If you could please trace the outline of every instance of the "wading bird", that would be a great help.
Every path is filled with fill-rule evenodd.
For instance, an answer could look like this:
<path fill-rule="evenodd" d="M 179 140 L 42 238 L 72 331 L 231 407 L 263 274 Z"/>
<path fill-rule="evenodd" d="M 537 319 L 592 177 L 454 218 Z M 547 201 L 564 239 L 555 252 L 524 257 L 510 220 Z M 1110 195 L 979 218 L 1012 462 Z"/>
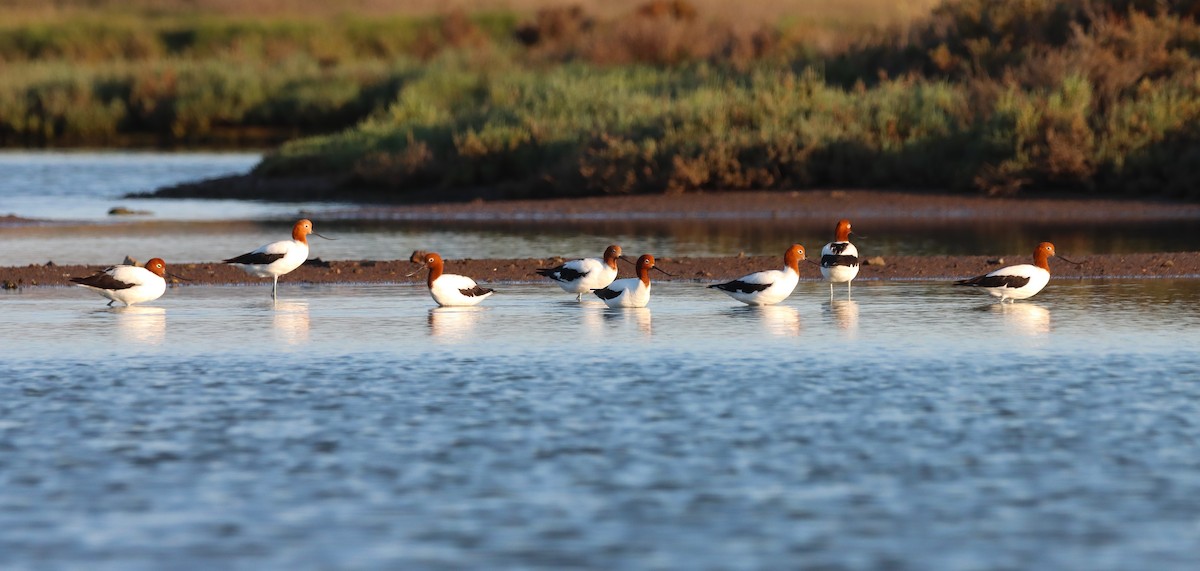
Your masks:
<path fill-rule="evenodd" d="M 481 287 L 471 278 L 460 275 L 443 273 L 445 263 L 439 254 L 430 252 L 422 256 L 422 266 L 408 276 L 414 275 L 422 269 L 428 268 L 427 286 L 432 297 L 439 306 L 472 306 L 478 304 L 494 293 L 493 289 Z"/>
<path fill-rule="evenodd" d="M 799 281 L 799 262 L 805 260 L 805 249 L 799 244 L 794 244 L 784 253 L 784 268 L 780 270 L 769 270 L 753 273 L 729 282 L 708 286 L 721 290 L 734 299 L 749 305 L 769 305 L 781 302 L 792 293 Z"/>
<path fill-rule="evenodd" d="M 127 306 L 157 299 L 162 296 L 166 288 L 165 276 L 170 275 L 179 279 L 186 279 L 168 273 L 165 268 L 165 262 L 159 258 L 152 258 L 142 267 L 131 265 L 116 265 L 105 269 L 90 276 L 69 278 L 71 282 L 91 290 L 110 300 L 107 306 L 112 306 L 114 302 L 120 302 Z"/>
<path fill-rule="evenodd" d="M 608 286 L 616 277 L 618 272 L 617 259 L 625 259 L 622 254 L 622 248 L 618 245 L 610 245 L 605 251 L 602 258 L 587 258 L 572 260 L 551 268 L 536 269 L 536 273 L 554 280 L 566 293 L 577 293 L 577 301 L 581 301 L 583 293 Z"/>
<path fill-rule="evenodd" d="M 1048 283 L 1050 276 L 1048 261 L 1049 257 L 1057 257 L 1069 263 L 1080 265 L 1056 254 L 1054 245 L 1049 242 L 1041 242 L 1034 250 L 1034 265 L 1024 264 L 1005 267 L 978 277 L 956 281 L 954 285 L 978 287 L 995 297 L 1000 298 L 1000 302 L 1026 299 L 1040 292 Z"/>
<path fill-rule="evenodd" d="M 835 234 L 835 241 L 827 244 L 822 248 L 820 265 L 822 276 L 830 282 L 831 300 L 833 296 L 833 283 L 847 283 L 847 295 L 849 298 L 851 287 L 850 282 L 856 277 L 859 271 L 859 263 L 858 252 L 855 246 L 848 241 L 851 234 L 851 225 L 849 220 L 843 219 L 837 223 Z"/>
<path fill-rule="evenodd" d="M 594 289 L 593 292 L 604 301 L 609 308 L 621 307 L 644 307 L 649 303 L 651 286 L 649 271 L 653 268 L 667 275 L 673 275 L 656 267 L 654 257 L 649 254 L 643 254 L 635 264 L 637 277 L 616 280 L 604 288 Z"/>
<path fill-rule="evenodd" d="M 306 237 L 310 234 L 326 239 L 334 240 L 315 232 L 311 220 L 301 219 L 294 224 L 292 231 L 292 239 L 275 242 L 262 246 L 251 252 L 222 261 L 237 266 L 250 275 L 262 278 L 269 277 L 273 279 L 272 297 L 277 298 L 277 286 L 279 276 L 289 273 L 302 265 L 308 259 L 309 247 Z"/>

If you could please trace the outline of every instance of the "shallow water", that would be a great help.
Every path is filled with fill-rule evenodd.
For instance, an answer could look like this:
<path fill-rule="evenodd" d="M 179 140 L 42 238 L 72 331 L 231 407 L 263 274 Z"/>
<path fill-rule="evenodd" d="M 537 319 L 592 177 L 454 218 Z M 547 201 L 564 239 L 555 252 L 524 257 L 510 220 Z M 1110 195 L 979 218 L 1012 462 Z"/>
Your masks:
<path fill-rule="evenodd" d="M 507 285 L 478 308 L 439 310 L 420 287 L 395 285 L 281 286 L 281 302 L 271 305 L 268 287 L 176 287 L 150 306 L 114 310 L 82 288 L 38 288 L 3 294 L 0 399 L 0 568 L 197 569 L 591 568 L 596 569 L 1195 569 L 1200 563 L 1200 377 L 1199 280 L 1055 281 L 1033 301 L 1000 307 L 977 293 L 933 283 L 866 283 L 854 288 L 854 302 L 829 302 L 827 285 L 807 281 L 780 307 L 750 309 L 696 283 L 658 283 L 647 310 L 609 310 L 594 302 L 580 304 L 550 285 Z"/>
<path fill-rule="evenodd" d="M 317 231 L 341 239 L 333 242 L 314 240 L 312 255 L 324 259 L 405 259 L 415 249 L 437 251 L 449 258 L 532 258 L 598 256 L 609 243 L 621 244 L 627 252 L 674 256 L 777 255 L 793 243 L 803 243 L 812 252 L 831 238 L 832 224 L 799 223 L 788 219 L 627 221 L 601 220 L 558 222 L 551 220 L 430 222 L 378 219 L 361 209 L 326 203 L 292 204 L 234 201 L 122 199 L 122 195 L 177 183 L 248 171 L 259 157 L 255 154 L 79 153 L 0 153 L 0 213 L 56 221 L 49 226 L 0 224 L 0 266 L 35 264 L 112 264 L 128 256 L 143 260 L 158 256 L 172 263 L 216 261 L 239 255 L 262 244 L 287 238 L 293 220 L 302 216 L 313 218 Z M 855 237 L 864 256 L 928 254 L 1026 255 L 1036 241 L 1052 240 L 1064 256 L 1101 253 L 1200 251 L 1200 219 L 1118 224 L 991 223 L 940 221 L 936 223 L 900 220 L 892 224 L 857 224 L 855 228 L 867 238 Z M 106 214 L 115 205 L 154 213 L 146 216 L 113 217 Z"/>
<path fill-rule="evenodd" d="M 175 220 L 215 219 L 228 218 L 241 219 L 277 215 L 294 211 L 296 207 L 257 202 L 222 200 L 158 200 L 121 198 L 124 194 L 151 191 L 164 186 L 248 172 L 262 156 L 256 153 L 56 152 L 5 152 L 0 154 L 0 214 L 14 214 L 28 218 L 60 220 L 112 221 L 108 214 L 110 208 L 119 207 L 152 212 L 155 218 Z"/>

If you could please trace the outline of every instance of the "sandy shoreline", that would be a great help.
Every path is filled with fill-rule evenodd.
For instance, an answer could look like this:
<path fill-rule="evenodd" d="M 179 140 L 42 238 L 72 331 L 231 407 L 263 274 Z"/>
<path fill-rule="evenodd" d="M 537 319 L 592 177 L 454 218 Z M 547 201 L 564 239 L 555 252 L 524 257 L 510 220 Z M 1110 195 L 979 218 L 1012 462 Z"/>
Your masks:
<path fill-rule="evenodd" d="M 1200 252 L 1096 255 L 1081 256 L 1074 260 L 1084 265 L 1077 267 L 1051 259 L 1051 267 L 1056 279 L 1102 278 L 1200 278 Z M 868 264 L 863 266 L 858 279 L 864 281 L 911 280 L 948 281 L 982 274 L 1004 265 L 1028 263 L 1028 256 L 1002 258 L 1002 262 L 987 256 L 895 256 L 886 258 L 867 258 Z M 340 283 L 419 283 L 424 280 L 424 272 L 408 277 L 418 266 L 406 260 L 383 261 L 336 261 L 311 263 L 280 279 L 281 283 L 335 284 Z M 658 265 L 676 277 L 654 273 L 655 281 L 717 282 L 736 278 L 754 271 L 782 267 L 781 257 L 747 256 L 743 257 L 694 257 L 658 258 Z M 535 273 L 536 269 L 561 263 L 561 258 L 539 259 L 497 259 L 447 260 L 446 271 L 470 276 L 482 283 L 551 283 Z M 88 275 L 104 267 L 93 265 L 31 265 L 14 267 L 0 267 L 0 284 L 6 289 L 43 286 L 68 286 L 70 277 Z M 173 282 L 185 285 L 265 284 L 270 281 L 251 278 L 235 267 L 218 263 L 172 263 L 168 260 L 168 271 L 190 278 L 190 282 Z M 819 280 L 821 276 L 815 264 L 801 264 L 802 280 Z M 621 276 L 632 276 L 632 266 L 621 264 Z"/>
<path fill-rule="evenodd" d="M 442 190 L 408 195 L 364 194 L 357 197 L 363 207 L 345 209 L 340 213 L 347 218 L 418 220 L 554 219 L 559 220 L 716 218 L 766 218 L 779 217 L 824 220 L 846 217 L 865 220 L 996 220 L 1027 221 L 1117 221 L 1194 219 L 1200 216 L 1200 204 L 1170 199 L 1097 197 L 1075 194 L 1030 193 L 1010 198 L 934 191 L 850 189 L 812 189 L 808 190 L 697 192 L 678 195 L 652 194 L 524 199 L 509 199 L 475 191 L 463 193 Z M 270 178 L 242 175 L 184 184 L 129 196 L 141 198 L 195 198 L 288 201 L 345 201 L 347 194 L 336 192 L 336 186 L 319 177 Z"/>
<path fill-rule="evenodd" d="M 754 224 L 828 224 L 830 231 L 838 218 L 885 223 L 947 224 L 1038 221 L 1064 225 L 1084 221 L 1096 224 L 1154 221 L 1200 220 L 1200 204 L 1159 201 L 1074 198 L 999 198 L 932 193 L 861 190 L 815 190 L 811 191 L 715 193 L 680 196 L 649 195 L 514 201 L 482 201 L 412 205 L 366 205 L 340 208 L 311 215 L 316 220 L 384 220 L 503 221 L 521 224 L 546 221 L 621 220 L 660 221 L 709 219 L 742 220 Z M 1050 261 L 1056 278 L 1153 277 L 1200 277 L 1200 252 L 1101 254 L 1077 257 L 1081 267 Z M 975 276 L 1005 265 L 1029 263 L 1031 255 L 1008 256 L 1001 262 L 990 256 L 892 256 L 882 259 L 867 255 L 859 280 L 950 280 Z M 284 283 L 420 283 L 424 274 L 405 277 L 417 267 L 406 259 L 378 261 L 341 260 L 307 265 L 280 279 Z M 656 280 L 715 282 L 736 278 L 751 272 L 780 267 L 783 261 L 777 256 L 657 258 L 660 266 L 677 277 L 654 275 Z M 549 282 L 534 271 L 563 262 L 561 258 L 447 260 L 447 272 L 469 275 L 482 283 Z M 0 287 L 69 286 L 68 277 L 88 275 L 103 267 L 95 265 L 31 265 L 0 267 Z M 217 263 L 180 263 L 167 259 L 168 270 L 192 279 L 192 285 L 265 283 L 249 277 L 235 267 Z M 801 264 L 802 280 L 819 280 L 821 275 L 815 265 Z M 9 217 L 9 224 L 40 223 Z M 621 276 L 633 275 L 631 266 L 622 265 Z M 1042 237 L 1029 237 L 1031 245 Z"/>

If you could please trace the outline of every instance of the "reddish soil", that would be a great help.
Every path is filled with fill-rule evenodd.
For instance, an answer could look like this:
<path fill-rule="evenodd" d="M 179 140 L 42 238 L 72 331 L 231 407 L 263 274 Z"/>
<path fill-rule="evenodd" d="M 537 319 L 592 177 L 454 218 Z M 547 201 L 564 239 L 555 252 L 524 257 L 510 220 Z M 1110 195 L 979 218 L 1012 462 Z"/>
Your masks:
<path fill-rule="evenodd" d="M 451 203 L 420 205 L 363 206 L 322 214 L 322 218 L 429 220 L 495 220 L 517 222 L 612 219 L 663 220 L 697 219 L 794 220 L 829 222 L 842 218 L 896 222 L 983 221 L 1116 222 L 1200 219 L 1200 205 L 1165 201 L 1064 198 L 1024 198 L 1002 199 L 932 193 L 837 190 L 819 191 L 722 193 L 669 196 L 659 195 L 540 200 Z M 1200 252 L 1081 256 L 1080 268 L 1051 260 L 1052 270 L 1058 278 L 1149 277 L 1200 277 Z M 950 280 L 975 276 L 1007 264 L 1028 263 L 1028 255 L 997 261 L 984 256 L 898 256 L 885 259 L 868 257 L 859 275 L 860 280 Z M 280 279 L 284 282 L 331 283 L 411 283 L 423 280 L 425 275 L 405 276 L 418 267 L 407 260 L 383 261 L 338 261 L 307 265 Z M 778 257 L 659 258 L 657 264 L 676 278 L 655 274 L 655 280 L 667 279 L 715 282 L 782 265 Z M 561 263 L 561 258 L 539 259 L 447 260 L 447 271 L 471 276 L 481 282 L 544 282 L 534 271 Z M 43 285 L 69 285 L 68 278 L 96 272 L 101 266 L 30 266 L 0 268 L 0 286 L 7 289 Z M 267 282 L 249 277 L 237 268 L 215 262 L 171 265 L 168 270 L 192 279 L 192 284 L 233 284 Z M 802 279 L 821 279 L 817 267 L 802 263 Z M 622 266 L 622 276 L 631 275 L 631 268 Z M 38 222 L 8 219 L 9 224 Z"/>
<path fill-rule="evenodd" d="M 1083 262 L 1079 268 L 1051 259 L 1051 267 L 1057 278 L 1139 277 L 1143 278 L 1200 277 L 1200 252 L 1081 256 L 1074 261 Z M 1029 263 L 1025 258 L 1007 258 L 1002 262 L 983 256 L 898 256 L 885 259 L 868 258 L 859 275 L 859 280 L 920 280 L 945 281 L 975 276 L 997 268 L 1002 264 Z M 385 261 L 339 261 L 307 265 L 281 278 L 280 282 L 331 283 L 418 283 L 424 279 L 424 272 L 408 277 L 418 266 L 406 260 Z M 754 271 L 779 267 L 783 262 L 777 257 L 708 257 L 704 258 L 658 258 L 658 265 L 676 277 L 654 273 L 654 280 L 717 282 L 732 279 Z M 511 282 L 549 282 L 534 272 L 538 268 L 551 266 L 561 262 L 561 258 L 532 259 L 447 260 L 446 272 L 470 275 L 482 283 Z M 0 268 L 0 284 L 7 289 L 35 286 L 70 286 L 69 277 L 88 275 L 102 266 L 31 265 Z M 231 284 L 266 283 L 270 281 L 251 278 L 235 267 L 217 263 L 186 263 L 169 266 L 167 270 L 191 279 L 190 284 Z M 822 277 L 815 265 L 801 264 L 802 279 L 816 280 Z M 631 266 L 622 265 L 622 276 L 632 275 Z"/>

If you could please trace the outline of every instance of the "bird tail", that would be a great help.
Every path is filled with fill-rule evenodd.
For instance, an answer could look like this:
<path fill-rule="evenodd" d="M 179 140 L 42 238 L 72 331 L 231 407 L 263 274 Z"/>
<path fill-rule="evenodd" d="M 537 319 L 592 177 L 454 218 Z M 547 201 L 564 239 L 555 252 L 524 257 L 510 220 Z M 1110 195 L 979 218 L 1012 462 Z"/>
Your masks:
<path fill-rule="evenodd" d="M 598 297 L 602 299 L 613 299 L 619 296 L 621 292 L 612 290 L 607 288 L 598 288 L 591 291 Z"/>

